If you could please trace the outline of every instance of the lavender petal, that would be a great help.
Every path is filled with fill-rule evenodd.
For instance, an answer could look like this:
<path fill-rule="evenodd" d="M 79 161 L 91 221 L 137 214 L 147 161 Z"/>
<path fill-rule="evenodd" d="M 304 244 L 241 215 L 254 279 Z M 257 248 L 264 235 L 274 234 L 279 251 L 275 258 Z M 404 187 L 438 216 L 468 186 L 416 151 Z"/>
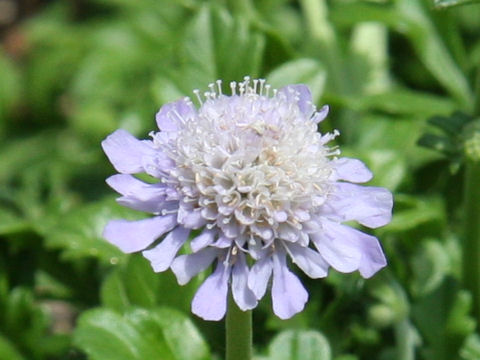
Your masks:
<path fill-rule="evenodd" d="M 155 272 L 161 272 L 167 270 L 170 266 L 178 251 L 185 242 L 187 240 L 190 230 L 179 226 L 172 231 L 156 246 L 153 249 L 142 251 L 143 256 L 149 260 Z"/>
<path fill-rule="evenodd" d="M 270 256 L 264 257 L 259 260 L 255 262 L 250 271 L 248 278 L 248 285 L 255 295 L 259 301 L 264 295 L 266 291 L 268 283 L 272 273 L 273 265 L 272 260 Z"/>
<path fill-rule="evenodd" d="M 187 255 L 181 255 L 174 259 L 171 265 L 172 270 L 176 276 L 177 280 L 180 285 L 184 285 L 190 281 L 192 277 L 196 275 L 200 272 L 204 270 L 213 262 L 215 258 L 218 254 L 218 250 L 211 248 L 206 248 L 195 253 Z"/>
<path fill-rule="evenodd" d="M 231 285 L 233 297 L 236 303 L 240 309 L 244 311 L 252 309 L 257 306 L 257 300 L 255 295 L 252 291 L 248 286 L 248 281 L 249 271 L 245 259 L 243 252 L 239 252 L 235 263 L 232 270 L 232 285 Z"/>
<path fill-rule="evenodd" d="M 314 109 L 311 92 L 307 86 L 302 84 L 298 84 L 296 85 L 289 85 L 279 89 L 279 93 L 283 93 L 289 101 L 293 101 L 297 102 L 297 104 L 301 112 L 309 117 L 313 113 Z"/>
<path fill-rule="evenodd" d="M 298 278 L 288 269 L 286 262 L 285 254 L 280 251 L 273 254 L 273 273 L 272 296 L 273 309 L 275 314 L 282 319 L 287 319 L 299 312 L 302 311 L 308 299 L 308 294 Z"/>
<path fill-rule="evenodd" d="M 185 120 L 194 115 L 195 113 L 193 106 L 184 99 L 174 102 L 163 105 L 156 115 L 156 119 L 157 125 L 159 129 L 165 132 L 173 132 L 179 130 L 179 123 L 183 120 Z"/>
<path fill-rule="evenodd" d="M 204 248 L 209 245 L 213 242 L 217 232 L 218 231 L 214 230 L 205 229 L 200 235 L 191 240 L 190 245 L 192 252 L 196 252 Z"/>
<path fill-rule="evenodd" d="M 297 244 L 291 243 L 284 243 L 288 249 L 294 263 L 306 274 L 313 279 L 326 277 L 328 273 L 328 264 L 319 253 L 307 247 L 304 247 Z"/>
<path fill-rule="evenodd" d="M 222 261 L 219 261 L 214 273 L 209 276 L 203 283 L 197 291 L 193 299 L 191 308 L 193 313 L 205 320 L 217 321 L 222 319 L 225 315 L 227 303 L 228 281 L 230 274 L 231 268 L 226 269 Z"/>
<path fill-rule="evenodd" d="M 371 228 L 376 228 L 385 225 L 391 221 L 391 214 L 393 203 L 392 194 L 386 189 L 378 187 L 369 187 L 346 183 L 336 183 L 335 190 L 330 196 L 323 208 L 323 211 L 326 216 L 341 222 L 346 221 L 353 220 L 357 221 L 361 224 Z"/>
<path fill-rule="evenodd" d="M 144 158 L 154 156 L 155 151 L 149 143 L 145 141 L 140 141 L 128 132 L 120 128 L 105 138 L 102 142 L 102 147 L 110 161 L 118 172 L 130 174 L 143 172 L 144 168 L 142 164 Z"/>
<path fill-rule="evenodd" d="M 106 226 L 103 233 L 103 237 L 113 244 L 120 248 L 123 252 L 128 253 L 139 251 L 144 249 L 165 233 L 171 230 L 177 225 L 176 216 L 172 215 L 168 215 L 166 216 L 160 216 L 137 221 L 117 220 L 110 221 Z"/>
<path fill-rule="evenodd" d="M 311 238 L 315 246 L 325 261 L 338 271 L 346 273 L 353 272 L 359 268 L 362 256 L 361 252 L 351 239 L 350 227 L 327 221 L 322 221 L 323 229 L 321 232 L 315 234 L 311 234 Z"/>
<path fill-rule="evenodd" d="M 370 170 L 366 167 L 364 163 L 357 159 L 343 157 L 331 161 L 335 168 L 335 180 L 339 179 L 344 180 L 355 183 L 362 183 L 370 181 L 372 179 L 373 175 Z"/>

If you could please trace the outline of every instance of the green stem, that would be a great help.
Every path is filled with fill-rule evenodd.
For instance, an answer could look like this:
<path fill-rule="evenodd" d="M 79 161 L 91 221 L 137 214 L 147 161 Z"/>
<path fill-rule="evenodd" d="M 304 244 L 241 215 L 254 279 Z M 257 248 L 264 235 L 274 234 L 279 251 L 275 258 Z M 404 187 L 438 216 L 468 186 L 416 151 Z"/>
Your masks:
<path fill-rule="evenodd" d="M 408 320 L 409 319 L 404 319 L 395 325 L 394 329 L 396 338 L 396 359 L 401 360 L 415 360 L 415 346 L 416 340 L 412 331 L 412 326 Z"/>
<path fill-rule="evenodd" d="M 250 360 L 252 357 L 252 311 L 244 311 L 240 310 L 235 302 L 231 293 L 230 292 L 228 299 L 228 305 L 226 319 L 226 360 Z"/>
<path fill-rule="evenodd" d="M 465 216 L 464 221 L 463 267 L 463 276 L 465 285 L 471 292 L 474 303 L 473 305 L 476 318 L 480 324 L 480 188 L 479 184 L 480 174 L 480 161 L 467 160 L 465 176 L 464 197 L 464 212 Z"/>

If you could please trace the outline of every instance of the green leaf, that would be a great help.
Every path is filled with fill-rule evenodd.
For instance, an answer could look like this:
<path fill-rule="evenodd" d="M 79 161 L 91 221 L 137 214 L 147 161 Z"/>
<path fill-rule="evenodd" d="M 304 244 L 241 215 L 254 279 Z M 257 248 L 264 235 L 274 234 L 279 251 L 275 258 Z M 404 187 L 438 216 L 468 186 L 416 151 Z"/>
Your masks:
<path fill-rule="evenodd" d="M 460 348 L 469 334 L 472 334 L 475 328 L 475 321 L 470 315 L 472 300 L 470 294 L 459 288 L 459 284 L 455 283 L 452 279 L 446 278 L 441 287 L 430 293 L 412 306 L 412 317 L 426 343 L 424 347 L 428 360 L 448 360 L 456 358 Z"/>
<path fill-rule="evenodd" d="M 446 249 L 437 241 L 429 240 L 425 242 L 422 242 L 417 252 L 412 259 L 413 278 L 410 283 L 413 295 L 422 296 L 432 291 L 439 286 L 450 269 L 450 263 L 449 256 Z"/>
<path fill-rule="evenodd" d="M 453 155 L 458 152 L 458 148 L 455 146 L 456 144 L 452 142 L 450 138 L 434 134 L 426 133 L 418 141 L 418 145 L 449 155 Z"/>
<path fill-rule="evenodd" d="M 76 259 L 86 257 L 90 257 L 97 258 L 105 263 L 116 264 L 126 256 L 118 249 L 109 243 L 102 237 L 103 229 L 108 221 L 114 219 L 121 219 L 134 220 L 146 218 L 146 214 L 128 209 L 118 205 L 111 197 L 104 200 L 78 208 L 64 215 L 53 216 L 53 224 L 48 224 L 45 226 L 40 225 L 40 231 L 45 237 L 46 247 L 61 249 L 63 257 L 67 259 Z"/>
<path fill-rule="evenodd" d="M 286 330 L 277 335 L 272 341 L 269 347 L 269 358 L 272 360 L 331 360 L 331 352 L 329 342 L 320 332 L 304 330 Z"/>
<path fill-rule="evenodd" d="M 5 120 L 10 111 L 13 104 L 17 101 L 20 94 L 20 75 L 16 67 L 5 55 L 1 48 L 0 50 L 0 135 L 2 135 L 3 127 L 6 122 Z"/>
<path fill-rule="evenodd" d="M 267 75 L 267 81 L 275 88 L 279 88 L 283 86 L 300 83 L 308 85 L 312 93 L 313 103 L 317 103 L 322 95 L 324 90 L 327 76 L 327 72 L 322 64 L 316 60 L 308 58 L 301 58 L 286 62 L 274 69 L 271 73 Z"/>
<path fill-rule="evenodd" d="M 185 315 L 172 309 L 164 308 L 159 308 L 155 310 L 147 310 L 135 309 L 122 316 L 105 309 L 96 309 L 88 311 L 82 314 L 74 334 L 74 343 L 89 355 L 92 360 L 143 360 L 147 359 L 176 360 L 203 360 L 209 358 L 207 346 L 200 334 L 193 324 Z"/>
<path fill-rule="evenodd" d="M 468 336 L 460 351 L 460 356 L 462 360 L 476 360 L 480 359 L 480 337 L 479 335 L 474 333 Z"/>
<path fill-rule="evenodd" d="M 242 17 L 234 17 L 223 8 L 205 5 L 201 7 L 199 11 L 187 26 L 183 43 L 182 54 L 183 65 L 182 88 L 189 92 L 194 88 L 203 88 L 217 79 L 222 79 L 227 83 L 233 80 L 242 80 L 245 75 L 256 77 L 259 72 L 265 40 L 260 34 L 250 29 L 247 20 Z"/>
<path fill-rule="evenodd" d="M 121 313 L 132 307 L 136 307 L 151 308 L 159 305 L 172 307 L 186 312 L 190 312 L 190 304 L 196 290 L 200 283 L 203 279 L 201 274 L 197 276 L 187 284 L 183 286 L 178 285 L 174 275 L 169 271 L 159 274 L 154 272 L 148 261 L 139 254 L 134 254 L 129 256 L 126 264 L 121 264 L 114 269 L 106 278 L 103 283 L 101 289 L 101 296 L 102 304 L 107 307 Z"/>
<path fill-rule="evenodd" d="M 24 219 L 14 212 L 4 208 L 0 207 L 0 235 L 10 234 L 20 232 L 29 229 L 30 223 Z"/>
<path fill-rule="evenodd" d="M 111 309 L 122 312 L 133 306 L 137 306 L 147 308 L 151 308 L 157 304 L 159 293 L 159 280 L 162 275 L 155 274 L 146 260 L 140 256 L 129 256 L 127 266 L 116 269 L 107 277 L 102 285 L 101 294 L 102 304 Z"/>
<path fill-rule="evenodd" d="M 446 216 L 443 199 L 436 197 L 430 197 L 424 198 L 399 194 L 395 197 L 397 209 L 391 223 L 385 228 L 389 231 L 404 231 L 413 229 L 423 224 L 430 223 L 430 222 L 443 223 Z"/>
<path fill-rule="evenodd" d="M 0 335 L 0 360 L 25 360 L 25 358 L 20 354 L 12 343 L 6 338 Z"/>
<path fill-rule="evenodd" d="M 456 105 L 451 99 L 434 95 L 424 92 L 415 91 L 402 88 L 397 88 L 372 95 L 368 95 L 356 98 L 347 98 L 348 104 L 356 110 L 367 111 L 375 110 L 398 115 L 412 115 L 418 117 L 426 117 L 441 114 L 449 114 L 455 109 Z"/>
<path fill-rule="evenodd" d="M 480 3 L 480 0 L 434 0 L 434 4 L 436 8 L 440 9 L 449 8 L 457 6 L 469 4 Z"/>
<path fill-rule="evenodd" d="M 189 83 L 193 85 L 191 89 L 201 86 L 205 86 L 217 78 L 218 71 L 215 60 L 214 37 L 212 30 L 212 23 L 210 9 L 205 5 L 187 26 L 185 34 L 185 39 L 183 43 L 184 59 L 186 63 L 186 68 L 184 72 L 185 76 L 189 78 Z"/>
<path fill-rule="evenodd" d="M 470 110 L 473 104 L 473 96 L 467 80 L 465 76 L 457 65 L 430 18 L 427 12 L 422 5 L 420 0 L 398 0 L 396 8 L 400 19 L 404 21 L 403 23 L 398 23 L 400 30 L 401 26 L 414 47 L 417 54 L 426 67 L 432 74 L 450 93 L 464 108 Z"/>

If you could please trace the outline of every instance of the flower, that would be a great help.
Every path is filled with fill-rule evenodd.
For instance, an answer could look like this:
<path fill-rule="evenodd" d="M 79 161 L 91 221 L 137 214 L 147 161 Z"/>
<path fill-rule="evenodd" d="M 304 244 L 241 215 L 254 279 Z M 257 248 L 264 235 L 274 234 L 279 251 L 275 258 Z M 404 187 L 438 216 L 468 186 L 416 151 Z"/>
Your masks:
<path fill-rule="evenodd" d="M 253 309 L 266 292 L 270 278 L 273 310 L 282 319 L 289 318 L 304 308 L 308 295 L 297 276 L 288 269 L 287 256 L 310 278 L 326 277 L 330 266 L 341 272 L 359 271 L 366 279 L 387 264 L 377 238 L 343 224 L 352 219 L 369 228 L 378 228 L 391 220 L 392 194 L 384 188 L 356 185 L 371 180 L 372 174 L 360 160 L 339 157 L 339 148 L 327 145 L 339 132 L 320 134 L 317 126 L 327 115 L 329 107 L 325 106 L 318 111 L 313 104 L 309 89 L 304 85 L 291 85 L 275 91 L 263 80 L 251 80 L 247 77 L 240 83 L 231 82 L 231 96 L 223 95 L 221 81 L 211 85 L 203 97 L 195 90 L 200 106 L 196 109 L 189 97 L 164 105 L 155 116 L 160 132 L 150 132 L 151 140 L 139 140 L 124 130 L 117 130 L 103 141 L 102 147 L 118 173 L 107 179 L 107 183 L 122 196 L 117 200 L 120 204 L 141 211 L 152 213 L 153 217 L 138 221 L 112 220 L 105 228 L 103 237 L 126 253 L 141 251 L 157 273 L 171 268 L 182 285 L 214 263 L 215 269 L 199 288 L 192 302 L 192 312 L 207 320 L 219 320 L 225 315 L 227 294 L 230 287 L 236 304 L 243 310 Z M 131 174 L 145 173 L 156 179 L 155 183 L 145 183 Z M 178 254 L 185 243 L 189 244 L 189 254 Z M 193 229 L 198 234 L 188 241 Z"/>

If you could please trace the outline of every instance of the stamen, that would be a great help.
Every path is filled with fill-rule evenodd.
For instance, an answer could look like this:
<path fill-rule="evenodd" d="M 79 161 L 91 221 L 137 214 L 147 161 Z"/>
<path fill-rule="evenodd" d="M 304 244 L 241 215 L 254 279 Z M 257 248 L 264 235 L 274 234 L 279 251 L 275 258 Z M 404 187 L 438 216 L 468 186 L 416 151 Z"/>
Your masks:
<path fill-rule="evenodd" d="M 216 96 L 215 87 L 214 89 L 215 84 L 214 83 L 210 83 L 208 86 L 211 92 L 213 98 L 217 97 Z"/>
<path fill-rule="evenodd" d="M 203 106 L 203 101 L 200 95 L 200 90 L 196 89 L 194 90 L 193 91 L 193 92 L 196 96 L 201 106 L 202 104 Z"/>
<path fill-rule="evenodd" d="M 231 93 L 232 96 L 236 95 L 236 89 L 237 83 L 234 81 L 233 81 L 230 83 Z"/>
<path fill-rule="evenodd" d="M 268 97 L 269 97 L 269 94 L 271 86 L 270 84 L 265 84 L 264 89 L 265 87 L 265 96 Z"/>
<path fill-rule="evenodd" d="M 263 79 L 259 79 L 260 87 L 259 94 L 262 95 L 263 95 L 265 82 L 267 80 Z"/>

